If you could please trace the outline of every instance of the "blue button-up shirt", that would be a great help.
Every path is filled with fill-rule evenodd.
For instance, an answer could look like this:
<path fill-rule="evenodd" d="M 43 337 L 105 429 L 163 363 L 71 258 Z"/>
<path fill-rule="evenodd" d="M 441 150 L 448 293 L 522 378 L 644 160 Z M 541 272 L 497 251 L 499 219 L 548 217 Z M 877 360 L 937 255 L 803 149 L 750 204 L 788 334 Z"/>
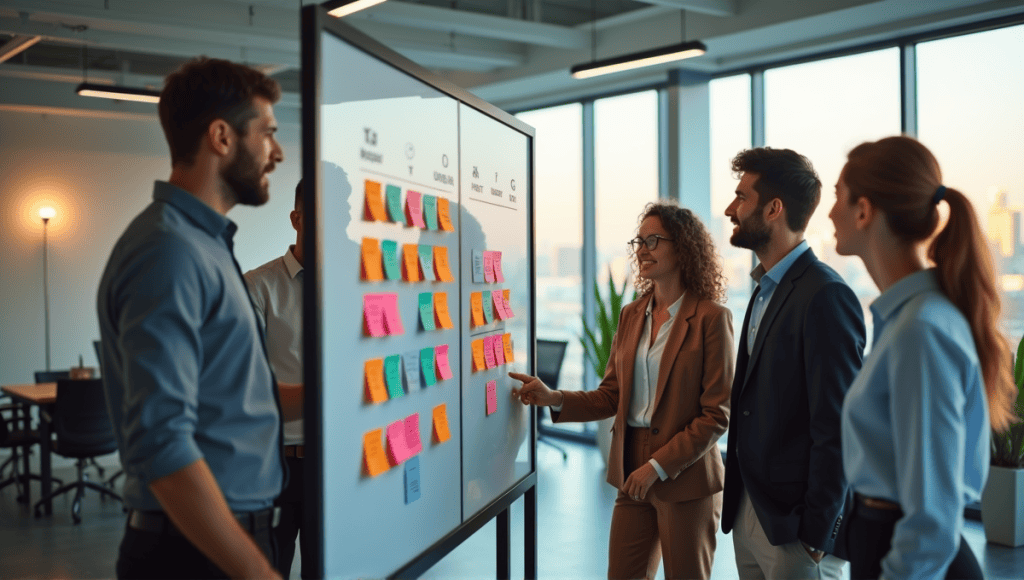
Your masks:
<path fill-rule="evenodd" d="M 747 340 L 748 355 L 752 354 L 756 334 L 766 309 L 778 285 L 794 262 L 810 247 L 804 239 L 774 266 L 766 272 L 762 264 L 758 264 L 750 273 L 751 277 L 759 284 L 760 288 L 751 310 Z"/>
<path fill-rule="evenodd" d="M 932 269 L 906 276 L 884 292 L 871 306 L 874 322 L 874 347 L 845 398 L 842 415 L 842 448 L 845 475 L 855 491 L 863 495 L 899 503 L 905 515 L 896 523 L 890 552 L 882 560 L 883 577 L 912 579 L 941 578 L 958 550 L 966 502 L 979 500 L 989 467 L 989 420 L 983 378 L 971 329 L 962 312 L 942 293 Z"/>
<path fill-rule="evenodd" d="M 155 182 L 154 200 L 129 226 L 114 247 L 100 283 L 98 301 L 104 386 L 125 473 L 124 496 L 127 507 L 144 510 L 161 509 L 148 484 L 205 458 L 232 511 L 250 511 L 270 507 L 281 490 L 283 474 L 280 447 L 280 418 L 273 376 L 247 289 L 233 254 L 235 224 L 192 195 L 165 182 Z"/>

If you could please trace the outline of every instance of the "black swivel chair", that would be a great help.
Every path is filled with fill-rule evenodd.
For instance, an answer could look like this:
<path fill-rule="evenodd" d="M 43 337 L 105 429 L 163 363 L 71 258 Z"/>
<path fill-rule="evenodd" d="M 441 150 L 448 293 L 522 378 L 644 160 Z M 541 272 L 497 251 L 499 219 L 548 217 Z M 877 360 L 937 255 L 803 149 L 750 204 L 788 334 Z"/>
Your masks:
<path fill-rule="evenodd" d="M 40 432 L 30 428 L 29 406 L 16 402 L 0 404 L 0 422 L 4 422 L 0 436 L 0 447 L 11 449 L 12 453 L 10 457 L 0 465 L 0 474 L 8 465 L 12 465 L 12 476 L 0 483 L 0 489 L 14 483 L 28 485 L 29 479 L 42 480 L 41 476 L 30 472 L 19 474 L 18 463 L 21 459 L 18 452 L 24 453 L 26 457 L 31 453 L 31 447 L 40 442 Z M 35 371 L 35 383 L 54 382 L 61 378 L 69 378 L 69 371 Z M 16 501 L 24 502 L 26 497 L 19 487 Z M 61 479 L 52 478 L 53 483 L 59 485 L 64 483 Z M 11 416 L 4 416 L 5 411 L 14 412 Z M 22 423 L 20 429 L 14 427 L 18 422 Z"/>
<path fill-rule="evenodd" d="M 109 496 L 123 502 L 121 497 L 106 487 L 88 480 L 85 471 L 88 459 L 112 453 L 118 449 L 106 405 L 101 379 L 82 380 L 58 380 L 57 399 L 53 409 L 52 421 L 56 440 L 53 451 L 64 457 L 77 459 L 78 480 L 61 487 L 35 504 L 35 515 L 40 518 L 42 504 L 61 494 L 74 490 L 76 494 L 72 506 L 72 516 L 76 524 L 81 522 L 81 501 L 87 488 L 100 492 L 101 496 Z"/>
<path fill-rule="evenodd" d="M 549 387 L 557 390 L 559 376 L 565 353 L 568 345 L 567 341 L 555 340 L 537 339 L 536 368 L 538 377 Z M 538 441 L 549 445 L 562 453 L 563 461 L 567 461 L 568 454 L 565 448 L 551 441 L 550 437 L 546 436 L 543 432 L 539 432 Z"/>

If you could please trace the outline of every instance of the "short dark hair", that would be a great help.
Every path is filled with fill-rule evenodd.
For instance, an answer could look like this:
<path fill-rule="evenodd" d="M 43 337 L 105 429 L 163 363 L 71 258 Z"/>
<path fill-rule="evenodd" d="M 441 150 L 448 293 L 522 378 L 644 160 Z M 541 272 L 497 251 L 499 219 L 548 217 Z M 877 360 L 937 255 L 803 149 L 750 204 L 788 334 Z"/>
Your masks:
<path fill-rule="evenodd" d="M 274 103 L 281 97 L 278 82 L 253 68 L 222 59 L 199 57 L 187 62 L 167 77 L 161 94 L 158 108 L 160 120 L 170 148 L 172 165 L 194 163 L 201 137 L 215 119 L 223 119 L 240 135 L 245 136 L 248 122 L 257 115 L 252 98 L 258 95 Z"/>
<path fill-rule="evenodd" d="M 303 206 L 303 196 L 304 192 L 302 179 L 296 184 L 295 193 L 295 203 L 294 210 L 302 210 Z"/>
<path fill-rule="evenodd" d="M 758 210 L 773 199 L 779 198 L 786 210 L 787 224 L 790 230 L 795 232 L 805 230 L 810 219 L 820 200 L 821 190 L 821 182 L 809 159 L 789 149 L 775 149 L 768 147 L 743 150 L 732 159 L 732 170 L 736 173 L 751 173 L 759 175 L 753 187 L 758 193 Z"/>

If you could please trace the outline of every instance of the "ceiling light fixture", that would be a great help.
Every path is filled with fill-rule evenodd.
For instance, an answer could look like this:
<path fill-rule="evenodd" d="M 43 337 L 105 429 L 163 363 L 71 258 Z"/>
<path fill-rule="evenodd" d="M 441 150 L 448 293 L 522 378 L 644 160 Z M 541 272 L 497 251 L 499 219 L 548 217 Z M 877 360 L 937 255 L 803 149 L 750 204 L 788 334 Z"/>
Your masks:
<path fill-rule="evenodd" d="M 4 62 L 26 50 L 41 40 L 42 36 L 16 35 L 1 46 L 0 44 L 0 63 Z"/>
<path fill-rule="evenodd" d="M 328 10 L 328 14 L 335 17 L 340 18 L 376 5 L 382 3 L 387 0 L 331 0 L 333 1 L 323 2 L 322 6 Z"/>
<path fill-rule="evenodd" d="M 82 82 L 76 89 L 77 94 L 81 96 L 97 97 L 104 98 L 151 103 L 158 103 L 160 99 L 160 92 L 152 90 L 111 85 L 105 85 Z"/>

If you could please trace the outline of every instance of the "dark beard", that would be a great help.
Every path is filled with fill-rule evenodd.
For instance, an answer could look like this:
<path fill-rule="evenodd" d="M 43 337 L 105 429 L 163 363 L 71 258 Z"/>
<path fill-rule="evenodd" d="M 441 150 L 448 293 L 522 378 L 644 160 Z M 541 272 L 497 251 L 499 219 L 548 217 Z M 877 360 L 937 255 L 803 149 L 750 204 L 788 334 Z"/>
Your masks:
<path fill-rule="evenodd" d="M 257 164 L 254 156 L 249 153 L 245 147 L 240 144 L 235 158 L 222 174 L 223 179 L 233 193 L 238 204 L 252 206 L 261 206 L 269 200 L 269 187 L 262 186 L 261 181 L 263 173 Z"/>
<path fill-rule="evenodd" d="M 739 226 L 737 230 L 730 239 L 730 243 L 734 246 L 752 250 L 756 252 L 767 246 L 771 238 L 771 232 L 767 225 L 758 213 L 756 213 L 743 221 L 739 222 Z"/>

